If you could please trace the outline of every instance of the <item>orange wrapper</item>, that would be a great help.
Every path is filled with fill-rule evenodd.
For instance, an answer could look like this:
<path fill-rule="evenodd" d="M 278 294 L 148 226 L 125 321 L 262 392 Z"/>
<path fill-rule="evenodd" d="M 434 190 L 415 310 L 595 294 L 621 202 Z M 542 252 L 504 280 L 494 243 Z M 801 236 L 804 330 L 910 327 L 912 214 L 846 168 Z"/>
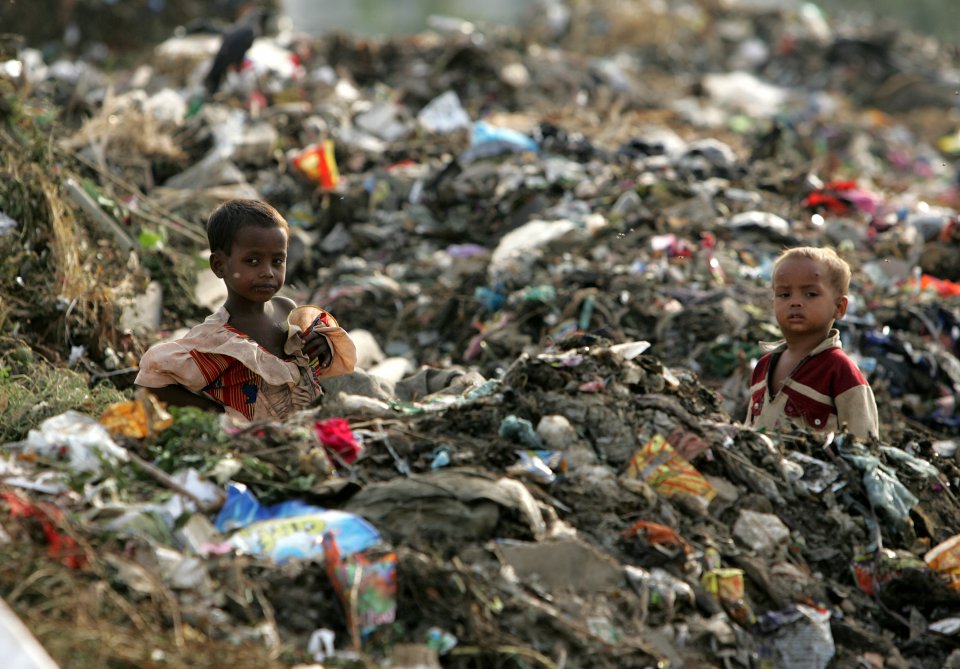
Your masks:
<path fill-rule="evenodd" d="M 115 403 L 108 406 L 100 417 L 99 421 L 113 436 L 135 438 L 143 438 L 166 429 L 172 425 L 173 421 L 172 417 L 163 407 L 153 394 L 146 392 L 138 391 L 134 400 Z"/>
<path fill-rule="evenodd" d="M 946 580 L 951 590 L 960 591 L 960 533 L 937 545 L 924 555 L 924 560 L 928 566 Z"/>

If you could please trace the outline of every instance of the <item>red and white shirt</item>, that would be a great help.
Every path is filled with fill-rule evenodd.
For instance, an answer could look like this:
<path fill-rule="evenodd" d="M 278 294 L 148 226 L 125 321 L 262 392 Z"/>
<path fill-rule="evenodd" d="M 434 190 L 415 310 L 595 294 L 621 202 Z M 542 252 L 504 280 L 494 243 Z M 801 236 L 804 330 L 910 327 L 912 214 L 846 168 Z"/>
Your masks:
<path fill-rule="evenodd" d="M 786 342 L 766 345 L 769 351 L 760 358 L 752 374 L 750 389 L 750 401 L 745 422 L 746 426 L 774 431 L 785 431 L 798 427 L 820 432 L 845 430 L 862 439 L 879 436 L 878 412 L 874 395 L 869 383 L 853 361 L 843 352 L 838 330 L 832 329 L 827 338 L 804 359 L 790 375 L 778 391 L 774 392 L 770 381 L 775 361 L 786 348 Z"/>

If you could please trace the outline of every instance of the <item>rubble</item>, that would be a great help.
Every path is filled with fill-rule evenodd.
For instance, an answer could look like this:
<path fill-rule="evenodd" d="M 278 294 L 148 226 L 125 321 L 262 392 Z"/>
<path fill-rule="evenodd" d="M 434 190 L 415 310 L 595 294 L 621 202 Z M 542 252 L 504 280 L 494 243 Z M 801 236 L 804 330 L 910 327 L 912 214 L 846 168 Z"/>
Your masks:
<path fill-rule="evenodd" d="M 0 59 L 0 412 L 0 596 L 59 666 L 244 667 L 342 666 L 745 667 L 943 667 L 957 664 L 960 323 L 958 179 L 955 167 L 960 56 L 954 46 L 906 31 L 881 36 L 794 2 L 661 5 L 596 1 L 533 17 L 523 30 L 440 19 L 421 34 L 374 38 L 333 32 L 320 38 L 283 32 L 257 38 L 245 68 L 227 74 L 215 96 L 204 92 L 203 79 L 217 45 L 209 35 L 181 31 L 160 42 L 135 69 L 100 70 L 92 61 L 64 57 L 52 62 L 23 42 Z M 292 225 L 287 295 L 329 309 L 357 336 L 359 370 L 324 381 L 324 398 L 286 423 L 238 426 L 195 410 L 161 407 L 131 389 L 139 357 L 149 345 L 199 321 L 222 298 L 209 280 L 203 224 L 214 204 L 235 196 L 256 196 L 276 205 Z M 848 316 L 838 323 L 845 348 L 869 378 L 880 407 L 881 439 L 863 444 L 847 434 L 765 433 L 744 428 L 747 383 L 762 340 L 777 339 L 767 287 L 772 259 L 784 245 L 834 245 L 854 269 Z M 28 642 L 2 641 L 31 654 Z"/>

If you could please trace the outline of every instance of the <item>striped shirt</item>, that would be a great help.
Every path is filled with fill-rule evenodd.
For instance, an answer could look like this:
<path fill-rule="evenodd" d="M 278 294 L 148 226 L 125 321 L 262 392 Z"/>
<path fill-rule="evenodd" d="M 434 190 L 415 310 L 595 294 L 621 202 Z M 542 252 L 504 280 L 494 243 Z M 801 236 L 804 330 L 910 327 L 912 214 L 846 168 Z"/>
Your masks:
<path fill-rule="evenodd" d="M 771 378 L 777 358 L 786 348 L 786 342 L 768 345 L 768 352 L 760 358 L 752 374 L 750 389 L 750 401 L 745 422 L 746 426 L 774 431 L 786 431 L 799 427 L 818 432 L 839 431 L 843 429 L 862 439 L 879 436 L 878 412 L 873 392 L 868 382 L 856 365 L 843 351 L 837 329 L 832 329 L 827 338 L 804 359 L 785 381 L 781 389 L 775 392 L 771 385 Z"/>
<path fill-rule="evenodd" d="M 149 388 L 179 385 L 195 393 L 207 396 L 223 406 L 228 415 L 249 421 L 284 419 L 294 412 L 308 407 L 322 395 L 319 379 L 350 372 L 355 368 L 356 347 L 347 333 L 328 312 L 310 304 L 292 309 L 286 323 L 287 337 L 282 357 L 275 356 L 244 333 L 229 325 L 229 313 L 222 307 L 180 339 L 156 344 L 142 356 L 135 384 Z M 326 337 L 333 355 L 332 361 L 322 368 L 317 359 L 308 360 L 303 350 L 302 333 L 314 331 Z"/>

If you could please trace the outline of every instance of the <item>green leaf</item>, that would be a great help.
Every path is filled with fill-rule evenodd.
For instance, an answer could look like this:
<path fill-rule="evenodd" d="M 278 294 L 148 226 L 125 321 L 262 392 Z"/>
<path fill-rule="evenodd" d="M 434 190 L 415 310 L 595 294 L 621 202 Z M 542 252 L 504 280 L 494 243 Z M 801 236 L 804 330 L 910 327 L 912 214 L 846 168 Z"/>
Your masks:
<path fill-rule="evenodd" d="M 138 239 L 141 248 L 145 250 L 155 250 L 163 247 L 165 240 L 165 234 L 159 231 L 143 228 L 140 232 Z"/>

